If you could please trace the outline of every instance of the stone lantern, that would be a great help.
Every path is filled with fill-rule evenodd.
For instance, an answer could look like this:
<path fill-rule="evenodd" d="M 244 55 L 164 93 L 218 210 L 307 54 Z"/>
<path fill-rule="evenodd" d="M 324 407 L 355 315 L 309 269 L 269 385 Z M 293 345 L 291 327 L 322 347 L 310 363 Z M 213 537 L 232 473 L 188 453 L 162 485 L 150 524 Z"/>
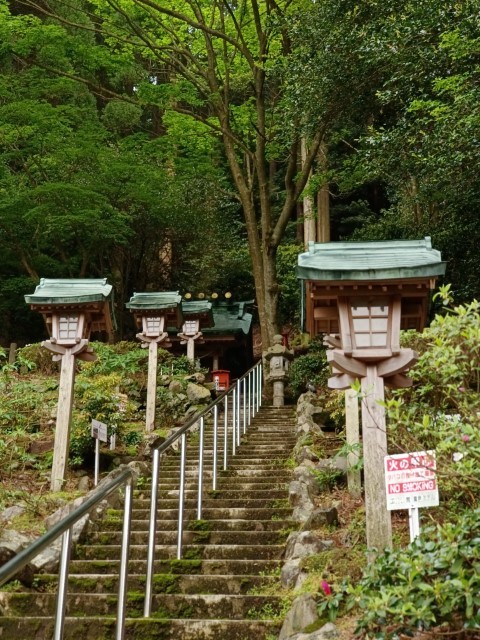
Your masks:
<path fill-rule="evenodd" d="M 293 358 L 293 354 L 288 348 L 283 345 L 283 339 L 281 335 L 275 335 L 273 338 L 273 344 L 263 355 L 264 360 L 268 365 L 267 370 L 266 381 L 273 384 L 273 407 L 279 407 L 284 406 L 284 382 L 288 369 L 289 363 Z"/>
<path fill-rule="evenodd" d="M 387 452 L 387 442 L 384 407 L 384 384 L 394 388 L 410 386 L 411 380 L 404 374 L 416 361 L 417 355 L 413 350 L 400 348 L 400 329 L 422 330 L 426 323 L 430 294 L 438 277 L 445 273 L 445 263 L 441 261 L 440 253 L 432 248 L 430 237 L 423 240 L 372 242 L 310 243 L 308 252 L 299 256 L 297 274 L 302 281 L 305 295 L 304 312 L 307 330 L 313 335 L 324 333 L 326 343 L 331 349 L 326 353 L 334 375 L 329 380 L 329 387 L 335 389 L 348 389 L 358 379 L 362 383 L 362 424 L 367 526 L 367 545 L 380 549 L 391 546 L 391 528 L 390 515 L 386 508 L 386 498 L 383 459 Z"/>
<path fill-rule="evenodd" d="M 195 341 L 199 342 L 203 339 L 202 328 L 209 328 L 214 325 L 211 301 L 200 300 L 198 301 L 182 301 L 182 311 L 184 320 L 182 330 L 178 335 L 181 340 L 181 344 L 187 344 L 187 357 L 193 362 L 195 358 Z"/>
<path fill-rule="evenodd" d="M 148 379 L 147 388 L 146 421 L 146 432 L 152 432 L 155 427 L 155 408 L 157 380 L 158 352 L 158 345 L 165 347 L 171 346 L 166 329 L 169 322 L 178 328 L 182 323 L 181 297 L 177 291 L 172 292 L 158 292 L 134 293 L 132 297 L 126 306 L 134 315 L 137 325 L 141 330 L 136 337 L 143 342 L 142 346 L 149 349 Z"/>
<path fill-rule="evenodd" d="M 105 279 L 42 279 L 33 294 L 25 295 L 25 299 L 32 309 L 40 312 L 43 316 L 51 338 L 41 344 L 54 353 L 53 360 L 61 360 L 61 366 L 53 462 L 51 480 L 51 491 L 61 491 L 65 479 L 68 457 L 76 359 L 94 360 L 95 356 L 89 346 L 90 332 L 105 331 L 110 338 L 114 334 L 110 312 L 109 299 L 112 288 Z"/>

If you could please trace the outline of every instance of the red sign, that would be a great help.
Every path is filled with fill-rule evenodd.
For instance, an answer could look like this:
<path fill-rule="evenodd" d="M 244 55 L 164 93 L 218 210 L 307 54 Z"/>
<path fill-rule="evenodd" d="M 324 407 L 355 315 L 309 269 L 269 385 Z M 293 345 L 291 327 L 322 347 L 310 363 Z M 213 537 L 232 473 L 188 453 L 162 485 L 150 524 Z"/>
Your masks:
<path fill-rule="evenodd" d="M 424 507 L 435 506 L 439 504 L 439 498 L 436 477 L 436 463 L 434 450 L 404 454 L 385 456 L 385 473 L 388 510 L 405 509 L 413 507 Z"/>

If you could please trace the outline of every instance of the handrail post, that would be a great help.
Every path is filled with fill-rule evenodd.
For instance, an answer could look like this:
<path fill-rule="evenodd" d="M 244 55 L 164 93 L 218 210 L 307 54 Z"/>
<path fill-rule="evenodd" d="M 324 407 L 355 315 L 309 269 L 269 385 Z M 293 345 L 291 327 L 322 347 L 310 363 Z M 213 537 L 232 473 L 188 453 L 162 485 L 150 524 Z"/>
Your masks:
<path fill-rule="evenodd" d="M 66 603 L 66 597 L 71 549 L 72 526 L 63 533 L 62 540 L 62 546 L 59 571 L 59 580 L 58 587 L 54 633 L 54 640 L 63 640 Z"/>
<path fill-rule="evenodd" d="M 218 405 L 215 404 L 213 408 L 213 481 L 212 486 L 213 490 L 216 490 L 217 482 L 217 458 L 218 436 Z"/>
<path fill-rule="evenodd" d="M 237 446 L 240 446 L 240 394 L 241 384 L 239 379 L 238 378 L 236 385 L 236 391 L 237 397 L 236 395 L 237 403 L 237 415 L 236 426 L 237 442 Z"/>
<path fill-rule="evenodd" d="M 152 592 L 154 567 L 155 551 L 156 528 L 159 470 L 159 463 L 160 455 L 158 449 L 154 449 L 153 453 L 151 491 L 150 517 L 149 528 L 149 534 L 147 556 L 147 562 L 146 585 L 144 607 L 144 617 L 150 617 L 151 612 Z"/>
<path fill-rule="evenodd" d="M 117 623 L 115 640 L 124 640 L 125 624 L 126 600 L 127 590 L 128 568 L 131 522 L 132 508 L 132 496 L 133 492 L 132 479 L 130 477 L 125 484 L 124 510 L 124 514 L 122 534 L 121 557 L 120 562 L 117 613 Z"/>
<path fill-rule="evenodd" d="M 183 524 L 184 512 L 184 498 L 185 476 L 186 450 L 186 435 L 184 432 L 181 437 L 181 451 L 180 474 L 179 504 L 177 547 L 177 559 L 181 559 L 182 555 Z"/>
<path fill-rule="evenodd" d="M 228 458 L 228 395 L 225 395 L 224 402 L 224 461 L 223 468 L 224 472 L 227 468 Z"/>
<path fill-rule="evenodd" d="M 243 381 L 243 433 L 245 436 L 247 429 L 246 407 L 246 395 L 247 389 L 246 384 L 247 380 L 244 376 Z"/>
<path fill-rule="evenodd" d="M 235 456 L 236 454 L 236 389 L 234 386 L 232 393 L 232 455 Z"/>
<path fill-rule="evenodd" d="M 256 403 L 257 381 L 257 370 L 255 367 L 252 372 L 253 381 L 252 382 L 252 418 L 255 417 L 256 411 Z"/>
<path fill-rule="evenodd" d="M 203 472 L 204 450 L 204 417 L 202 416 L 199 421 L 200 436 L 199 443 L 199 450 L 198 473 L 198 488 L 197 511 L 197 520 L 200 520 L 202 516 L 202 503 L 203 481 Z"/>
<path fill-rule="evenodd" d="M 261 410 L 260 409 L 260 405 L 262 404 L 262 366 L 260 363 L 257 368 L 257 376 L 258 380 L 257 389 L 257 411 Z"/>
<path fill-rule="evenodd" d="M 252 379 L 252 374 L 251 370 L 248 374 L 248 425 L 250 425 L 251 421 L 251 392 L 252 382 L 251 377 Z"/>

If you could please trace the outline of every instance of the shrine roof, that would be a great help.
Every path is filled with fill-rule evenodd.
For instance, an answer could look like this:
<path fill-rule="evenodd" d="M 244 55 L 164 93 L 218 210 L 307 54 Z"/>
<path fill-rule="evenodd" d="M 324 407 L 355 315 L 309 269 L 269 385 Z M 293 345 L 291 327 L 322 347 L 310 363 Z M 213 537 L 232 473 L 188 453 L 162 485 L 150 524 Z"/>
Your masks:
<path fill-rule="evenodd" d="M 231 334 L 243 332 L 246 336 L 250 332 L 252 320 L 252 314 L 246 311 L 246 307 L 254 302 L 252 301 L 228 301 L 226 302 L 222 301 L 214 303 L 212 308 L 213 314 L 214 326 L 205 330 L 205 335 L 218 334 Z"/>
<path fill-rule="evenodd" d="M 52 279 L 42 278 L 34 293 L 29 295 L 24 296 L 27 304 L 37 305 L 54 304 L 77 304 L 93 302 L 99 302 L 107 300 L 113 287 L 107 283 L 107 278 L 99 279 Z"/>
<path fill-rule="evenodd" d="M 213 326 L 213 320 L 212 303 L 206 300 L 187 301 L 183 300 L 182 303 L 182 310 L 185 321 L 186 320 L 194 318 L 201 318 L 202 320 L 201 327 L 204 328 Z"/>
<path fill-rule="evenodd" d="M 134 293 L 130 300 L 126 305 L 126 307 L 132 310 L 159 310 L 175 308 L 181 304 L 182 300 L 181 296 L 178 291 L 167 291 L 165 292 L 150 292 Z"/>
<path fill-rule="evenodd" d="M 309 243 L 309 251 L 298 256 L 297 277 L 300 279 L 318 281 L 363 281 L 435 277 L 445 274 L 446 263 L 442 262 L 440 252 L 432 248 L 431 239 L 427 237 L 422 240 L 403 240 L 372 242 L 349 242 Z"/>

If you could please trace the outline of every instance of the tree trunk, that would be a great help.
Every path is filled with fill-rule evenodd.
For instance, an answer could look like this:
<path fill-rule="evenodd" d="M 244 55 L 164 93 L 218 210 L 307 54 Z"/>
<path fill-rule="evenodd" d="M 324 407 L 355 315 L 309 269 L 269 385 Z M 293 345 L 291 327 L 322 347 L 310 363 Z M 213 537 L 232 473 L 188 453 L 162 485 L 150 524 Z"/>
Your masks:
<path fill-rule="evenodd" d="M 329 187 L 328 182 L 324 182 L 318 192 L 317 197 L 317 242 L 330 242 L 330 218 L 329 195 Z M 327 169 L 327 152 L 326 145 L 322 144 L 319 151 L 318 158 L 320 172 L 326 175 Z"/>
<path fill-rule="evenodd" d="M 309 242 L 316 242 L 316 223 L 313 198 L 309 195 L 303 196 L 304 237 L 304 244 L 306 251 L 308 248 Z M 302 138 L 301 143 L 301 166 L 304 166 L 307 156 L 307 143 L 305 138 Z M 309 175 L 306 186 L 306 189 L 308 189 L 311 173 Z"/>

